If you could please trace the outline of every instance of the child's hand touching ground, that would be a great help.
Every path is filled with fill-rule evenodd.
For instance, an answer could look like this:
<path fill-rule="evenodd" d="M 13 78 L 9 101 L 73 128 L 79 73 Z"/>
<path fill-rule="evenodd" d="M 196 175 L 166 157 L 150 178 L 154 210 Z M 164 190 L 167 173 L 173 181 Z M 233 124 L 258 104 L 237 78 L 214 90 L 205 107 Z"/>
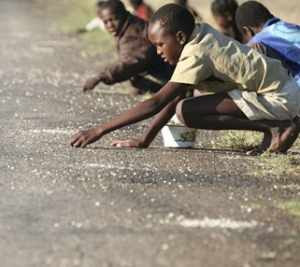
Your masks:
<path fill-rule="evenodd" d="M 112 142 L 112 146 L 116 147 L 139 148 L 145 148 L 148 146 L 140 139 L 129 139 L 127 140 L 116 140 Z"/>
<path fill-rule="evenodd" d="M 83 87 L 83 92 L 91 91 L 92 90 L 98 85 L 101 80 L 99 78 L 95 77 L 91 78 L 89 78 L 85 83 Z"/>
<path fill-rule="evenodd" d="M 75 147 L 79 147 L 83 148 L 92 143 L 98 140 L 103 136 L 102 131 L 101 129 L 97 128 L 92 128 L 90 129 L 85 131 L 81 131 L 74 135 L 71 142 L 71 146 Z"/>

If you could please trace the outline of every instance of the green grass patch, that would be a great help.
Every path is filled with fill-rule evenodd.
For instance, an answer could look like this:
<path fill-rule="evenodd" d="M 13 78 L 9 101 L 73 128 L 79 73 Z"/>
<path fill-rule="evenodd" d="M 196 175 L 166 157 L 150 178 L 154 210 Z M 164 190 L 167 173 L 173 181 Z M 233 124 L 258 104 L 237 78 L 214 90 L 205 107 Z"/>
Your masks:
<path fill-rule="evenodd" d="M 264 153 L 264 154 L 254 159 L 253 166 L 247 173 L 253 176 L 260 177 L 270 176 L 278 178 L 282 181 L 288 181 L 290 177 L 296 178 L 300 177 L 300 155 L 290 155 L 292 154 L 284 155 L 280 155 Z"/>
<path fill-rule="evenodd" d="M 300 155 L 295 153 L 290 153 L 286 155 L 279 155 L 267 153 L 262 154 L 264 155 L 252 158 L 251 162 L 248 163 L 252 165 L 251 166 L 246 174 L 257 177 L 273 177 L 278 178 L 283 181 L 287 181 L 291 177 L 300 177 Z M 211 144 L 213 148 L 218 149 L 247 150 L 252 148 L 260 143 L 263 137 L 262 134 L 254 132 L 246 131 L 223 131 L 222 135 L 218 135 L 212 144 Z M 292 150 L 300 151 L 300 140 L 298 139 L 292 148 Z"/>
<path fill-rule="evenodd" d="M 224 149 L 245 150 L 253 147 L 259 145 L 263 138 L 263 134 L 257 132 L 245 131 L 222 131 L 222 134 L 218 135 L 212 145 L 213 148 L 220 149 Z M 291 149 L 291 150 L 295 150 L 299 151 L 300 149 L 300 138 L 298 138 L 298 139 L 295 143 Z"/>
<path fill-rule="evenodd" d="M 218 149 L 226 149 L 241 150 L 245 150 L 250 149 L 257 145 L 261 142 L 263 136 L 260 133 L 247 131 L 223 131 L 221 136 L 216 137 L 216 139 L 213 143 L 213 148 Z"/>
<path fill-rule="evenodd" d="M 71 35 L 75 35 L 79 28 L 84 28 L 87 23 L 96 16 L 95 1 L 93 0 L 84 0 L 86 1 L 78 0 L 63 0 L 62 7 L 65 11 L 64 16 L 60 16 L 58 20 L 58 28 L 64 33 Z M 83 57 L 93 56 L 99 54 L 109 53 L 113 53 L 114 47 L 113 42 L 113 38 L 110 34 L 105 31 L 99 29 L 94 31 L 81 34 L 78 34 L 78 38 L 82 41 L 83 47 L 83 51 L 80 52 Z"/>
<path fill-rule="evenodd" d="M 67 33 L 75 32 L 77 29 L 81 28 L 85 25 L 93 18 L 96 16 L 95 11 L 95 1 L 93 0 L 72 0 L 74 1 L 68 0 L 63 0 L 62 5 L 65 10 L 64 15 L 59 22 L 62 30 Z"/>
<path fill-rule="evenodd" d="M 290 214 L 294 216 L 300 217 L 300 200 L 291 200 L 293 201 L 288 201 L 284 203 L 279 206 L 280 208 L 286 211 Z"/>

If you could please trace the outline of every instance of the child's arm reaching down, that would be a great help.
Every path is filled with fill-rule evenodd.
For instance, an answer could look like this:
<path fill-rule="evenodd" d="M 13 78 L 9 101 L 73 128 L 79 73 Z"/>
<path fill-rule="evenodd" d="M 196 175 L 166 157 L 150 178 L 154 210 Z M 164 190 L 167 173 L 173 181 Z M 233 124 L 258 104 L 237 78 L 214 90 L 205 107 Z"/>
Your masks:
<path fill-rule="evenodd" d="M 112 146 L 119 147 L 143 148 L 147 148 L 151 143 L 154 139 L 158 133 L 167 122 L 172 118 L 176 111 L 176 107 L 179 101 L 184 97 L 180 96 L 176 98 L 171 102 L 162 110 L 156 115 L 141 138 L 133 138 L 125 140 L 116 140 L 112 142 Z"/>
<path fill-rule="evenodd" d="M 173 102 L 176 98 L 180 96 L 184 96 L 186 92 L 189 88 L 189 86 L 185 84 L 176 83 L 172 82 L 168 82 L 163 88 L 150 99 L 140 103 L 131 109 L 130 109 L 119 116 L 106 123 L 95 128 L 90 129 L 85 131 L 81 131 L 72 138 L 71 145 L 75 147 L 85 147 L 90 144 L 98 140 L 108 133 L 121 128 L 149 118 L 156 114 L 166 107 L 169 103 Z M 150 132 L 150 138 L 152 135 Z"/>

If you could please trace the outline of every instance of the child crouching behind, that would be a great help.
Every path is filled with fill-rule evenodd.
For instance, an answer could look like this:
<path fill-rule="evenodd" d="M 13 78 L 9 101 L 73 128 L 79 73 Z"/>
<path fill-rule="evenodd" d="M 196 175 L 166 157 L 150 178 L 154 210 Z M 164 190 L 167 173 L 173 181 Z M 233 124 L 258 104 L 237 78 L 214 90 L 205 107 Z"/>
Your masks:
<path fill-rule="evenodd" d="M 102 69 L 97 75 L 88 79 L 82 88 L 86 92 L 94 89 L 98 84 L 102 83 L 107 85 L 111 85 L 125 81 L 129 81 L 135 89 L 135 93 L 141 94 L 147 91 L 152 92 L 158 91 L 170 78 L 173 70 L 169 64 L 164 63 L 156 53 L 155 48 L 147 38 L 147 23 L 143 20 L 129 13 L 126 9 L 123 3 L 119 0 L 97 1 L 97 12 L 98 16 L 103 23 L 106 31 L 114 37 L 118 55 L 118 60 Z"/>

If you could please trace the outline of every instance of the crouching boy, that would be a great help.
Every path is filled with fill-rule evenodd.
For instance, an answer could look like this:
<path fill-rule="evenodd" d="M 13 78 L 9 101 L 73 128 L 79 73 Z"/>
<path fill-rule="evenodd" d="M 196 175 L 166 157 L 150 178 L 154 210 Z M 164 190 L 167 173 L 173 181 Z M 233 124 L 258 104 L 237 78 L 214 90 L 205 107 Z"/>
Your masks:
<path fill-rule="evenodd" d="M 188 127 L 200 129 L 225 130 L 249 130 L 263 132 L 265 136 L 261 149 L 276 152 L 286 152 L 293 143 L 299 131 L 299 124 L 297 118 L 300 107 L 300 91 L 295 80 L 290 77 L 279 61 L 268 58 L 251 48 L 223 35 L 207 24 L 195 25 L 194 18 L 186 9 L 174 4 L 169 4 L 160 8 L 153 16 L 150 21 L 148 36 L 163 59 L 176 67 L 174 73 L 170 81 L 150 99 L 143 102 L 107 123 L 91 129 L 77 133 L 71 141 L 71 145 L 77 147 L 84 147 L 112 131 L 148 118 L 158 114 L 150 125 L 144 136 L 140 138 L 113 142 L 114 146 L 139 147 L 147 147 L 161 128 L 176 112 L 181 121 Z M 213 95 L 185 98 L 186 92 L 195 88 L 213 91 Z"/>
<path fill-rule="evenodd" d="M 163 62 L 157 54 L 155 48 L 150 42 L 147 37 L 147 26 L 146 22 L 139 18 L 130 14 L 126 9 L 123 3 L 118 0 L 109 0 L 107 1 L 99 1 L 97 4 L 97 14 L 102 21 L 107 31 L 115 37 L 119 60 L 115 63 L 107 67 L 94 77 L 90 78 L 85 82 L 83 90 L 88 91 L 94 89 L 99 83 L 103 83 L 109 85 L 129 80 L 136 89 L 136 93 L 142 93 L 146 91 L 156 92 L 160 89 L 162 85 L 166 83 L 172 74 L 172 69 L 170 65 Z"/>
<path fill-rule="evenodd" d="M 243 35 L 244 40 L 251 46 L 270 57 L 280 60 L 284 66 L 288 69 L 291 74 L 296 80 L 299 86 L 300 84 L 300 26 L 298 25 L 285 22 L 276 17 L 261 3 L 254 1 L 247 1 L 238 8 L 236 15 L 236 22 L 238 27 Z"/>

